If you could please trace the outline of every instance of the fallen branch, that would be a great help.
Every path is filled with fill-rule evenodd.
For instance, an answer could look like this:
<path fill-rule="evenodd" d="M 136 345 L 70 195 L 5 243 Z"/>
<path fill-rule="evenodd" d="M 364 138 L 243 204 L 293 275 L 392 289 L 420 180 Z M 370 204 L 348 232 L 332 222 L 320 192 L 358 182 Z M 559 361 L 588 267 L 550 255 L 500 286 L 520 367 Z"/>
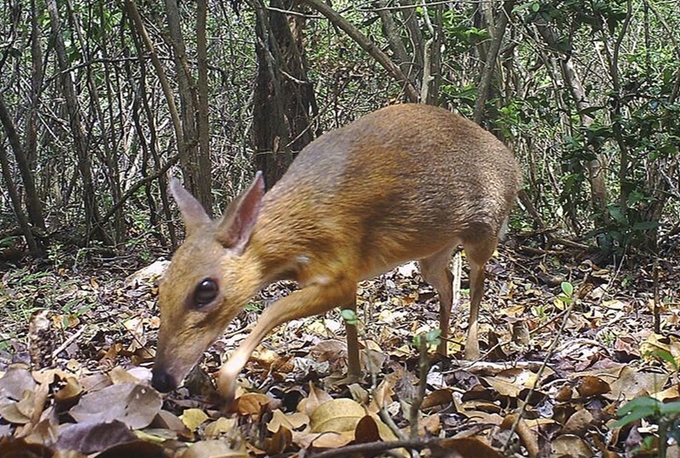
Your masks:
<path fill-rule="evenodd" d="M 72 335 L 61 345 L 57 349 L 53 351 L 52 356 L 55 359 L 58 355 L 58 354 L 65 350 L 68 346 L 76 340 L 84 333 L 88 326 L 84 324 L 81 328 Z"/>

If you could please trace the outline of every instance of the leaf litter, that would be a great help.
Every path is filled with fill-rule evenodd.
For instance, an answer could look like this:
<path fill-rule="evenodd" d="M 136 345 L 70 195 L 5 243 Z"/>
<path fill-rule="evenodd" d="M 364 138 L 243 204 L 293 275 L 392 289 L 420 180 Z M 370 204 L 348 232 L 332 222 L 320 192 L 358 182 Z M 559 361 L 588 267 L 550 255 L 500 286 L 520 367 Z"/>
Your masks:
<path fill-rule="evenodd" d="M 437 457 L 564 456 L 653 456 L 658 447 L 659 424 L 643 414 L 658 404 L 644 404 L 639 419 L 616 425 L 617 411 L 630 400 L 652 399 L 663 404 L 678 400 L 679 324 L 677 277 L 672 268 L 662 270 L 659 280 L 660 333 L 653 332 L 654 297 L 649 266 L 629 271 L 603 268 L 575 253 L 529 257 L 506 249 L 489 263 L 480 332 L 483 360 L 472 363 L 458 360 L 466 336 L 468 299 L 465 288 L 452 320 L 448 359 L 420 356 L 412 337 L 438 329 L 438 298 L 410 263 L 360 286 L 357 294 L 364 377 L 359 381 L 345 379 L 347 359 L 343 320 L 339 312 L 284 324 L 265 340 L 243 371 L 234 413 L 226 415 L 213 386 L 213 375 L 248 333 L 261 308 L 296 289 L 294 284 L 280 283 L 267 288 L 233 322 L 179 389 L 163 397 L 148 385 L 159 323 L 155 283 L 168 263 L 162 260 L 140 270 L 131 264 L 128 277 L 106 272 L 106 268 L 43 270 L 35 264 L 5 271 L 0 305 L 9 312 L 0 329 L 4 343 L 0 349 L 0 456 L 195 457 L 289 455 L 322 456 L 395 454 L 402 457 L 414 452 Z M 671 429 L 666 456 L 678 456 L 677 438 Z M 567 301 L 561 284 L 567 279 L 574 289 Z M 678 418 L 672 409 L 668 418 Z"/>

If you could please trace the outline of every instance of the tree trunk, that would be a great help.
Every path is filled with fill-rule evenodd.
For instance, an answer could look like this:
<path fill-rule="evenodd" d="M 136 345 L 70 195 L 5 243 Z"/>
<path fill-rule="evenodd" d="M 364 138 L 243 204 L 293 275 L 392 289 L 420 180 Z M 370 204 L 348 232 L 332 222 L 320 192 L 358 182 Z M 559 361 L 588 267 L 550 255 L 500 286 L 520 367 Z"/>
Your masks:
<path fill-rule="evenodd" d="M 402 7 L 400 11 L 405 28 L 408 33 L 409 38 L 413 44 L 413 55 L 411 59 L 415 66 L 414 73 L 411 77 L 418 81 L 422 81 L 422 75 L 424 66 L 423 41 L 421 26 L 417 18 L 416 10 L 417 6 L 413 0 L 399 0 L 399 3 Z"/>
<path fill-rule="evenodd" d="M 19 194 L 13 181 L 8 158 L 4 145 L 5 144 L 0 143 L 0 167 L 7 189 L 9 193 L 11 202 L 21 230 L 24 236 L 30 251 L 35 254 L 39 254 L 42 250 L 38 245 L 33 235 L 27 218 L 21 207 L 21 201 Z"/>
<path fill-rule="evenodd" d="M 378 14 L 381 19 L 383 32 L 389 44 L 394 60 L 410 85 L 414 88 L 421 88 L 416 98 L 409 97 L 410 101 L 436 105 L 438 100 L 441 77 L 441 47 L 443 32 L 442 10 L 444 5 L 435 5 L 431 7 L 422 6 L 423 24 L 419 23 L 416 14 L 416 4 L 411 0 L 400 0 L 401 7 L 396 9 L 390 9 L 391 2 L 380 0 Z M 424 37 L 423 29 L 428 38 Z M 408 49 L 404 42 L 409 43 Z M 430 20 L 433 15 L 434 21 Z"/>
<path fill-rule="evenodd" d="M 254 97 L 254 110 L 253 139 L 256 150 L 254 162 L 256 168 L 263 171 L 266 185 L 269 189 L 285 172 L 296 154 L 313 139 L 313 133 L 310 129 L 309 112 L 316 113 L 316 104 L 312 86 L 307 80 L 307 67 L 304 56 L 303 41 L 304 19 L 297 15 L 290 21 L 280 10 L 294 10 L 295 1 L 289 0 L 272 0 L 271 5 L 274 9 L 268 11 L 261 2 L 256 5 L 256 51 L 258 63 L 257 82 Z"/>
<path fill-rule="evenodd" d="M 30 104 L 26 118 L 25 131 L 25 150 L 27 166 L 31 176 L 36 167 L 38 144 L 38 109 L 43 82 L 43 59 L 41 47 L 40 27 L 38 18 L 41 13 L 37 9 L 35 0 L 31 0 L 31 81 Z M 36 227 L 44 229 L 45 225 L 41 209 L 42 206 L 40 197 L 35 190 L 32 194 L 27 188 L 27 205 L 30 219 L 32 224 Z M 40 214 L 35 213 L 31 208 L 38 208 Z"/>
<path fill-rule="evenodd" d="M 201 188 L 198 193 L 203 196 L 202 202 L 205 208 L 212 209 L 212 183 L 211 168 L 210 145 L 210 131 L 209 112 L 207 39 L 207 4 L 206 0 L 197 0 L 197 52 L 198 60 L 197 64 L 198 74 L 198 125 L 197 123 L 199 145 L 198 166 L 201 179 L 199 186 Z"/>
<path fill-rule="evenodd" d="M 388 0 L 380 0 L 378 3 L 379 7 L 378 14 L 381 19 L 383 31 L 394 57 L 400 68 L 413 86 L 418 86 L 418 82 L 422 73 L 422 59 L 420 62 L 414 57 L 410 56 L 402 39 L 402 29 L 396 22 L 394 16 L 394 10 L 387 9 L 390 3 Z M 417 44 L 421 42 L 411 38 L 415 49 L 420 49 Z M 407 15 L 409 10 L 412 14 L 413 10 L 405 9 Z"/>
<path fill-rule="evenodd" d="M 82 116 L 81 109 L 79 105 L 63 38 L 61 34 L 62 30 L 56 0 L 48 0 L 47 3 L 57 59 L 62 73 L 61 77 L 62 87 L 70 121 L 70 125 L 72 132 L 77 159 L 77 166 L 83 184 L 82 195 L 84 203 L 86 222 L 86 226 L 94 230 L 93 235 L 107 245 L 112 245 L 113 241 L 101 224 L 99 210 L 97 206 L 95 187 L 93 183 L 90 158 L 81 118 Z"/>
<path fill-rule="evenodd" d="M 24 186 L 26 197 L 26 205 L 31 225 L 37 228 L 45 229 L 45 224 L 42 211 L 42 205 L 35 188 L 33 174 L 27 156 L 22 148 L 21 143 L 13 122 L 5 105 L 4 100 L 0 95 L 0 120 L 13 150 Z"/>
<path fill-rule="evenodd" d="M 441 83 L 441 44 L 443 40 L 443 23 L 442 12 L 443 4 L 433 6 L 435 22 L 432 25 L 428 12 L 428 8 L 424 7 L 424 16 L 427 27 L 430 33 L 430 37 L 423 46 L 423 79 L 421 83 L 421 102 L 431 105 L 437 105 L 439 96 L 439 87 Z"/>
<path fill-rule="evenodd" d="M 403 89 L 408 100 L 412 102 L 418 102 L 420 98 L 419 91 L 412 85 L 407 76 L 380 48 L 373 43 L 355 27 L 325 3 L 320 0 L 299 0 L 312 7 L 327 18 L 332 23 L 347 33 L 350 38 L 351 38 L 397 80 L 403 85 Z"/>
<path fill-rule="evenodd" d="M 177 0 L 166 0 L 167 17 L 170 34 L 180 99 L 180 108 L 184 143 L 184 147 L 180 148 L 180 161 L 184 174 L 184 186 L 188 188 L 201 203 L 208 213 L 212 215 L 212 199 L 209 185 L 211 181 L 211 174 L 208 157 L 208 166 L 206 170 L 201 167 L 205 165 L 206 160 L 201 160 L 200 156 L 197 119 L 198 96 L 195 90 L 195 83 L 192 77 L 186 52 L 186 46 L 181 29 L 180 14 Z"/>
<path fill-rule="evenodd" d="M 492 29 L 491 43 L 485 55 L 486 57 L 480 80 L 477 97 L 475 103 L 473 119 L 477 124 L 481 124 L 483 117 L 485 104 L 489 97 L 491 87 L 496 71 L 496 61 L 498 57 L 502 41 L 504 37 L 510 14 L 514 4 L 514 0 L 504 2 L 502 10 L 497 21 L 494 21 L 496 25 Z"/>
<path fill-rule="evenodd" d="M 179 154 L 177 160 L 183 155 L 185 145 L 181 122 L 171 87 L 162 65 L 133 0 L 126 0 L 126 5 L 130 20 L 130 28 L 136 30 L 150 57 L 163 91 L 172 123 Z M 175 228 L 171 217 L 169 200 L 167 190 L 167 182 L 163 174 L 159 175 L 160 193 L 166 218 L 168 222 L 168 226 L 172 247 L 176 248 L 178 244 Z M 145 108 L 151 127 L 151 150 L 158 168 L 160 164 L 160 159 L 155 149 L 155 128 L 149 104 L 145 102 Z M 141 45 L 133 33 L 134 42 L 137 48 L 137 53 L 140 58 L 140 67 L 144 76 L 144 63 Z"/>
<path fill-rule="evenodd" d="M 606 211 L 608 200 L 604 176 L 603 166 L 606 162 L 602 154 L 596 151 L 592 151 L 595 158 L 587 162 L 586 166 L 591 186 L 591 199 L 597 211 L 594 224 L 601 226 L 607 222 L 608 216 Z M 578 76 L 569 54 L 563 52 L 559 59 L 561 72 L 565 82 L 574 100 L 580 117 L 581 125 L 586 128 L 593 124 L 593 119 L 587 113 L 586 109 L 590 107 L 586 99 L 585 91 Z M 539 32 L 550 48 L 556 52 L 560 49 L 556 33 L 547 25 L 536 24 Z"/>

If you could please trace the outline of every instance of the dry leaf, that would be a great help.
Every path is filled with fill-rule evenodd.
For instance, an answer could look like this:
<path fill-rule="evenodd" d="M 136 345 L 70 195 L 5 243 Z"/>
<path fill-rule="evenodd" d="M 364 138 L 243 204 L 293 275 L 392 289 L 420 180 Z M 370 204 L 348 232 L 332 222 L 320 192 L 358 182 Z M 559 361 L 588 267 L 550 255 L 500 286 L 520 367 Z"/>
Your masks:
<path fill-rule="evenodd" d="M 203 410 L 195 408 L 191 408 L 184 411 L 180 418 L 182 422 L 188 429 L 192 431 L 196 431 L 200 425 L 207 421 L 209 417 Z"/>
<path fill-rule="evenodd" d="M 311 382 L 309 384 L 310 392 L 309 396 L 301 401 L 300 402 L 297 408 L 297 410 L 304 413 L 309 417 L 318 407 L 318 406 L 333 399 L 329 394 L 317 387 Z"/>
<path fill-rule="evenodd" d="M 354 431 L 359 420 L 365 416 L 366 410 L 360 405 L 354 401 L 349 399 L 334 399 L 321 405 L 314 411 L 310 417 L 310 425 L 313 432 L 334 432 L 338 433 L 350 431 Z"/>
<path fill-rule="evenodd" d="M 439 389 L 432 392 L 426 396 L 422 403 L 421 407 L 423 410 L 428 409 L 435 407 L 445 407 L 449 405 L 453 402 L 453 394 L 451 390 L 447 389 Z"/>
<path fill-rule="evenodd" d="M 267 425 L 267 429 L 271 432 L 275 432 L 282 426 L 290 430 L 299 430 L 310 423 L 310 419 L 306 414 L 299 412 L 288 414 L 283 413 L 281 410 L 277 409 L 273 411 L 272 419 Z"/>
<path fill-rule="evenodd" d="M 269 397 L 260 393 L 247 393 L 236 399 L 237 405 L 236 411 L 241 415 L 247 415 L 252 416 L 255 421 L 257 420 L 262 412 L 264 407 L 268 405 L 270 401 Z"/>
<path fill-rule="evenodd" d="M 266 451 L 268 455 L 277 455 L 283 453 L 292 443 L 292 433 L 288 428 L 281 426 L 271 438 L 267 444 Z"/>
<path fill-rule="evenodd" d="M 133 442 L 116 445 L 97 455 L 97 458 L 119 458 L 124 457 L 147 458 L 159 458 L 164 456 L 164 447 L 145 441 L 137 440 Z M 63 457 L 66 458 L 72 458 L 70 457 Z"/>
<path fill-rule="evenodd" d="M 370 415 L 366 415 L 360 419 L 356 426 L 355 431 L 355 443 L 366 443 L 378 441 L 380 440 L 380 436 L 379 432 L 378 427 L 374 419 Z"/>
<path fill-rule="evenodd" d="M 26 424 L 30 422 L 33 414 L 34 398 L 34 392 L 26 390 L 23 399 L 17 402 L 10 402 L 0 406 L 0 416 L 7 422 L 15 424 Z"/>
<path fill-rule="evenodd" d="M 552 452 L 550 457 L 559 458 L 590 458 L 594 456 L 594 452 L 586 442 L 581 438 L 574 435 L 567 434 L 559 436 L 551 441 Z"/>
<path fill-rule="evenodd" d="M 72 449 L 87 454 L 103 451 L 115 445 L 123 443 L 135 441 L 136 437 L 128 428 L 124 423 L 115 420 L 110 422 L 104 422 L 82 423 L 68 425 L 62 428 L 59 433 L 59 437 L 56 446 L 61 449 Z"/>
<path fill-rule="evenodd" d="M 36 383 L 26 364 L 11 364 L 8 368 L 2 378 L 0 378 L 0 404 L 5 399 L 17 401 L 23 398 L 24 391 L 28 390 L 31 391 L 35 389 Z"/>
<path fill-rule="evenodd" d="M 592 414 L 586 409 L 580 409 L 575 412 L 565 423 L 562 429 L 562 434 L 572 434 L 581 435 L 586 432 L 593 420 Z"/>
<path fill-rule="evenodd" d="M 54 396 L 55 402 L 62 404 L 72 404 L 83 392 L 83 388 L 75 377 L 69 376 L 64 380 L 65 384 L 56 392 Z"/>
<path fill-rule="evenodd" d="M 432 452 L 433 457 L 442 457 L 451 458 L 455 457 L 466 458 L 504 458 L 504 455 L 494 449 L 485 443 L 476 438 L 452 438 L 443 440 L 439 443 L 439 447 L 433 447 Z"/>
<path fill-rule="evenodd" d="M 128 383 L 138 383 L 141 381 L 126 370 L 120 366 L 116 366 L 109 372 L 109 376 L 113 384 Z"/>
<path fill-rule="evenodd" d="M 250 458 L 249 454 L 244 448 L 232 449 L 226 442 L 219 440 L 209 440 L 198 442 L 192 445 L 177 458 Z"/>
<path fill-rule="evenodd" d="M 214 439 L 219 437 L 234 430 L 237 426 L 237 420 L 234 418 L 230 418 L 220 417 L 215 421 L 210 423 L 205 427 L 204 434 L 206 438 L 210 439 Z"/>
<path fill-rule="evenodd" d="M 98 391 L 84 395 L 79 401 L 77 405 L 70 409 L 69 414 L 79 422 L 106 422 L 116 420 L 122 421 L 132 429 L 139 429 L 149 425 L 161 408 L 162 402 L 159 393 L 147 386 L 128 383 L 113 385 Z"/>
<path fill-rule="evenodd" d="M 611 388 L 607 382 L 598 377 L 592 376 L 584 376 L 579 382 L 576 388 L 580 395 L 584 397 L 588 397 L 605 394 L 610 392 Z"/>
<path fill-rule="evenodd" d="M 187 436 L 191 432 L 184 423 L 183 423 L 181 419 L 172 413 L 164 410 L 161 410 L 154 419 L 150 426 L 150 427 L 155 428 L 160 428 L 169 430 L 173 431 L 182 436 Z"/>

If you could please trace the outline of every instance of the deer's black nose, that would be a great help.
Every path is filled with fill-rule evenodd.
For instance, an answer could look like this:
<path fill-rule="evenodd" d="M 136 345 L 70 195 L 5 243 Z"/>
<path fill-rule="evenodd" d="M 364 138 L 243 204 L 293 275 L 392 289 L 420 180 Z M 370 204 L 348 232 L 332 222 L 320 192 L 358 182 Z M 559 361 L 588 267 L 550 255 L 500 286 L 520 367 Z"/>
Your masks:
<path fill-rule="evenodd" d="M 153 368 L 152 379 L 151 385 L 157 390 L 161 392 L 166 393 L 176 388 L 178 384 L 174 377 L 169 374 L 163 369 L 159 369 Z"/>

